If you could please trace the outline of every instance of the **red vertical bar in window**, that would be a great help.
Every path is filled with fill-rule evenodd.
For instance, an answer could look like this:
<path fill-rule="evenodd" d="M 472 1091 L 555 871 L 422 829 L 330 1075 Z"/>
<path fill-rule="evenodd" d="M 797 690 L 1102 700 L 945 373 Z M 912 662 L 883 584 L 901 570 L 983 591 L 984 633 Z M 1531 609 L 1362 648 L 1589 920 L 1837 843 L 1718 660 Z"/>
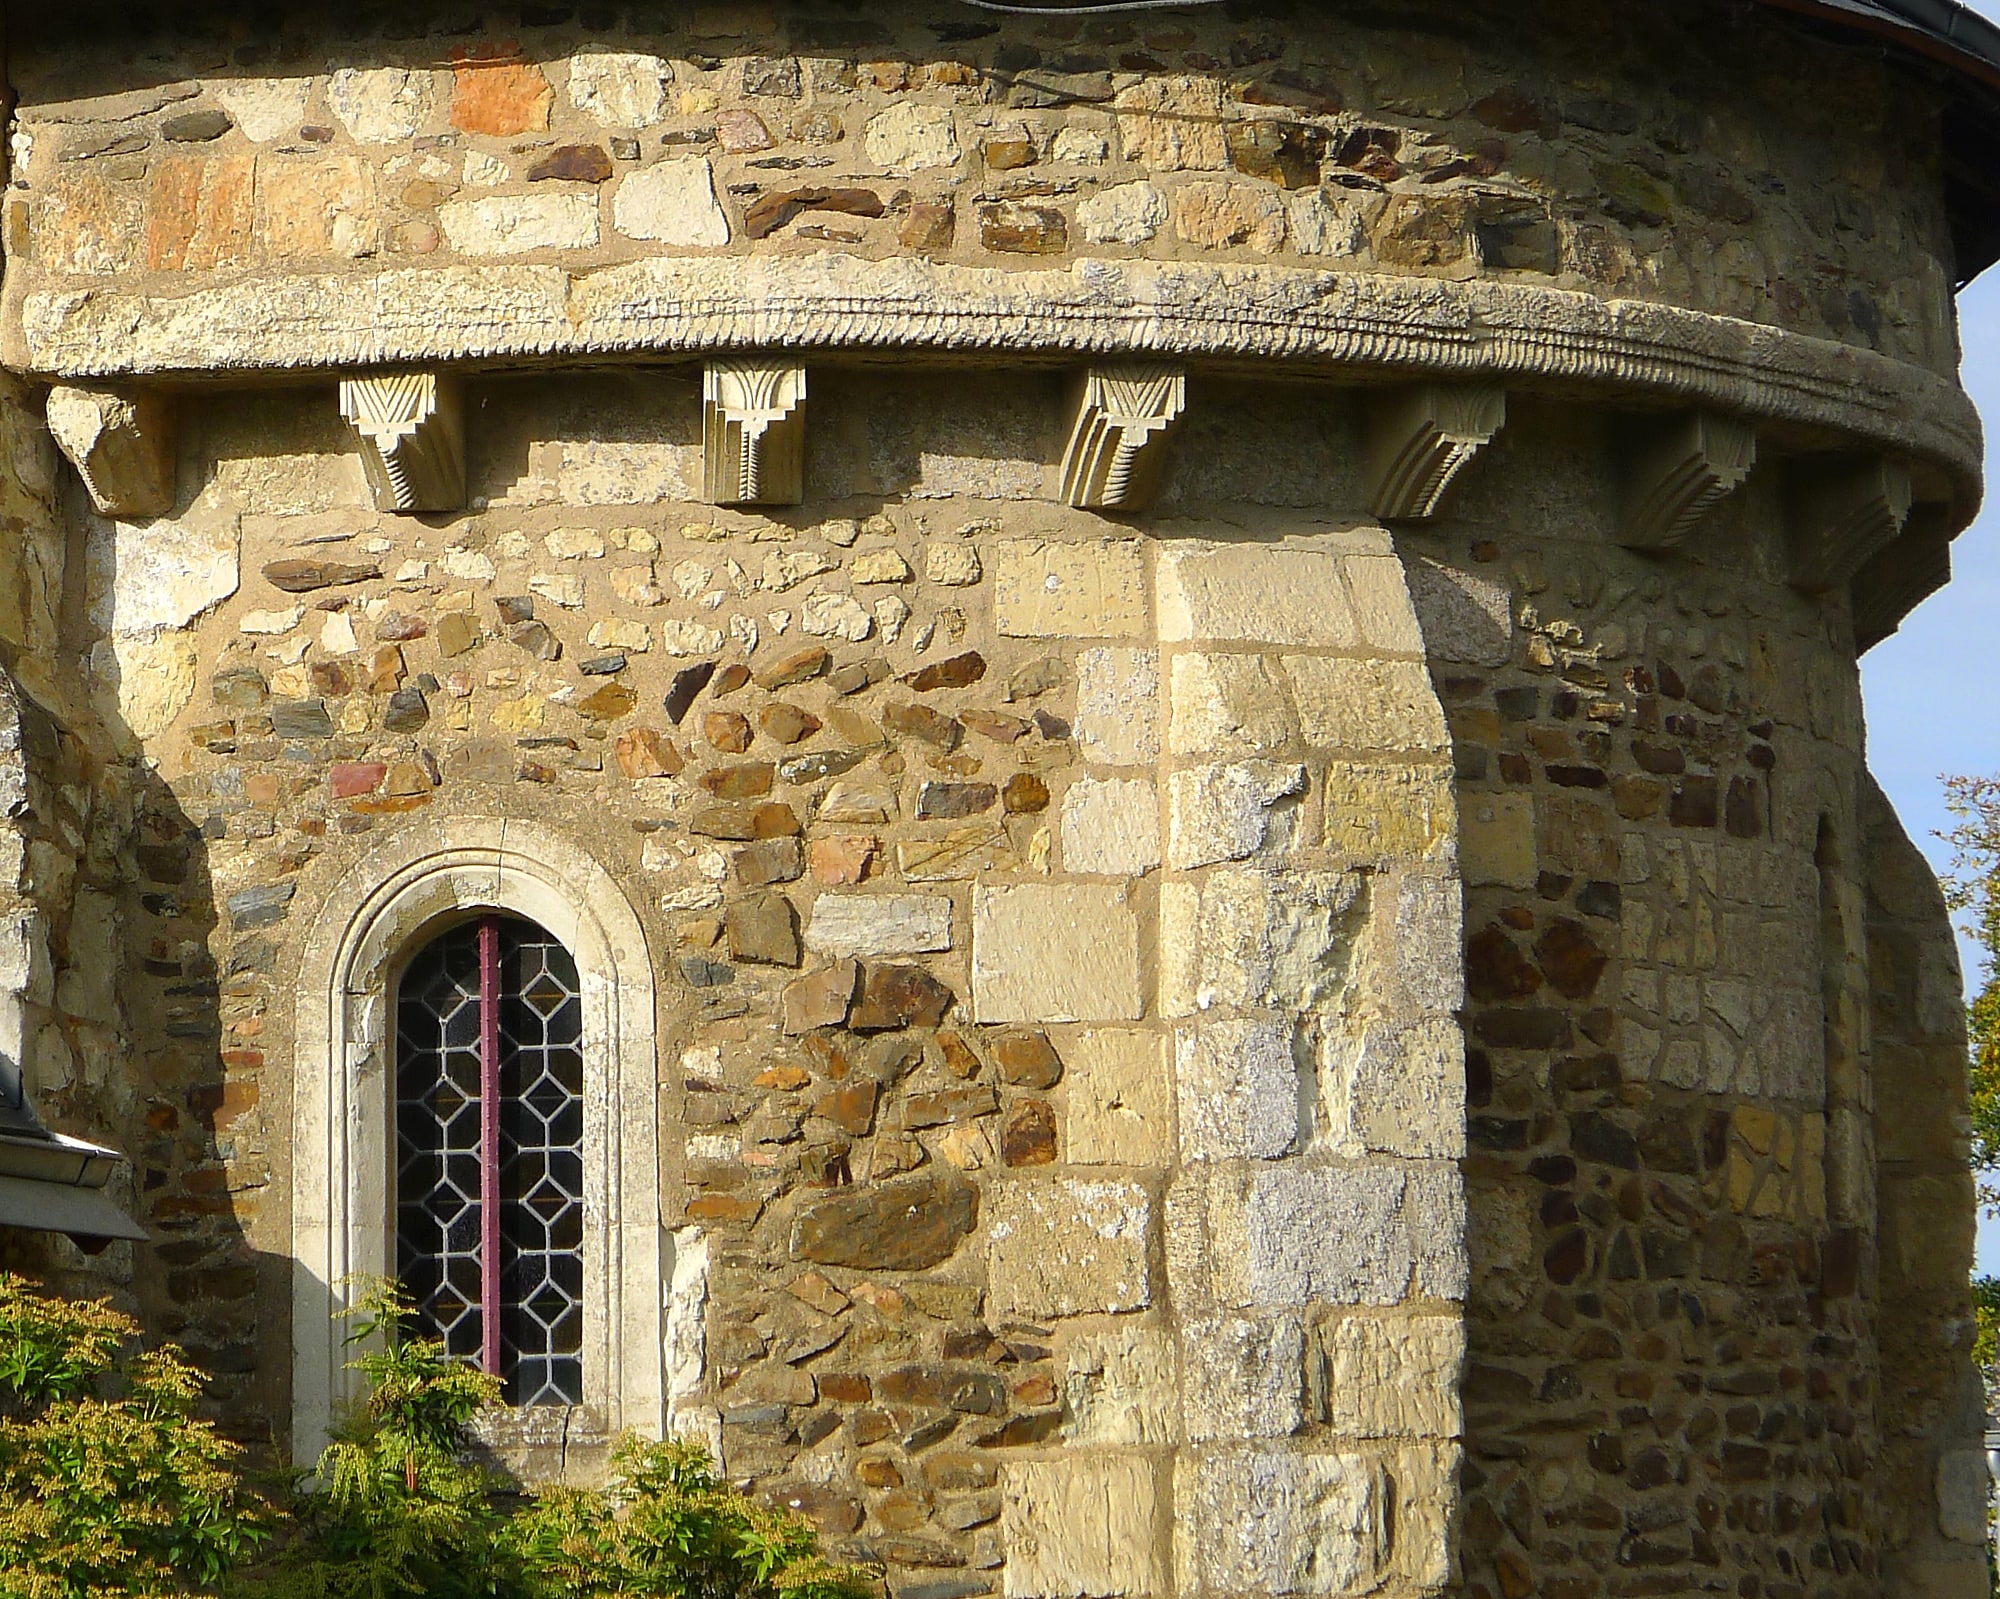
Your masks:
<path fill-rule="evenodd" d="M 500 991 L 499 918 L 490 916 L 482 919 L 479 929 L 480 988 L 480 1094 L 481 1366 L 487 1373 L 501 1374 L 500 1313 L 499 1070 L 499 995 Z"/>

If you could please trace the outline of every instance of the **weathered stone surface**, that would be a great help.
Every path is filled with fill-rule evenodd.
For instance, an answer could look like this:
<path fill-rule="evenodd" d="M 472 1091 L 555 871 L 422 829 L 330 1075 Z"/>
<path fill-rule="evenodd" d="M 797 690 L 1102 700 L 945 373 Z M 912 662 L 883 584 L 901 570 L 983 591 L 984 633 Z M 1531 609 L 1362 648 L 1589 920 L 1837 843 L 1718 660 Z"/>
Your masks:
<path fill-rule="evenodd" d="M 1329 1033 L 1320 1043 L 1319 1092 L 1330 1147 L 1348 1154 L 1379 1153 L 1419 1158 L 1456 1158 L 1464 1153 L 1464 1094 L 1463 1031 L 1453 1020 L 1437 1019 L 1402 1025 L 1368 1024 L 1355 1031 Z"/>
<path fill-rule="evenodd" d="M 630 238 L 686 247 L 713 248 L 729 243 L 730 224 L 716 196 L 712 170 L 706 157 L 686 157 L 663 161 L 625 176 L 613 197 L 613 223 L 618 232 Z"/>
<path fill-rule="evenodd" d="M 861 994 L 850 1013 L 849 1024 L 855 1031 L 883 1031 L 915 1026 L 932 1028 L 941 1022 L 955 999 L 950 989 L 921 967 L 895 964 L 867 965 Z"/>
<path fill-rule="evenodd" d="M 519 195 L 487 196 L 450 202 L 439 208 L 439 222 L 452 249 L 468 256 L 497 256 L 545 250 L 593 249 L 600 239 L 596 196 L 562 191 Z"/>
<path fill-rule="evenodd" d="M 684 768 L 685 762 L 673 743 L 663 734 L 652 728 L 635 728 L 620 734 L 614 742 L 614 753 L 620 769 L 629 778 L 676 777 Z"/>
<path fill-rule="evenodd" d="M 1391 1319 L 1352 1315 L 1315 1324 L 1308 1354 L 1308 1374 L 1315 1416 L 1341 1436 L 1361 1438 L 1451 1438 L 1463 1431 L 1460 1379 L 1466 1348 L 1466 1329 L 1460 1317 L 1428 1315 Z"/>
<path fill-rule="evenodd" d="M 1291 740 L 1294 722 L 1283 688 L 1261 655 L 1178 653 L 1173 660 L 1169 746 L 1173 753 L 1187 755 L 1247 755 L 1278 749 Z"/>
<path fill-rule="evenodd" d="M 762 196 L 744 211 L 744 234 L 752 240 L 768 237 L 804 212 L 816 211 L 867 218 L 881 217 L 886 209 L 881 196 L 872 189 L 854 187 L 809 187 L 773 191 Z M 856 582 L 871 581 L 856 574 Z M 876 578 L 872 581 L 900 581 Z"/>
<path fill-rule="evenodd" d="M 1065 1146 L 1069 1162 L 1078 1165 L 1165 1166 L 1172 1153 L 1174 1095 L 1163 1035 L 1127 1030 L 1094 1029 L 1071 1041 L 1066 1095 Z M 1001 1056 L 1003 1075 L 1008 1075 L 1007 1056 Z"/>
<path fill-rule="evenodd" d="M 1413 765 L 1393 761 L 1371 762 L 1329 761 L 1322 793 L 1323 844 L 1340 864 L 1373 864 L 1430 858 L 1452 835 L 1455 813 L 1448 769 L 1440 765 Z"/>
<path fill-rule="evenodd" d="M 1292 644 L 1336 648 L 1358 643 L 1359 632 L 1342 578 L 1340 557 L 1304 548 L 1275 545 L 1204 545 L 1192 542 L 1162 546 L 1156 574 L 1160 637 L 1165 640 Z"/>
<path fill-rule="evenodd" d="M 1182 1331 L 1181 1387 L 1184 1436 L 1191 1441 L 1281 1438 L 1296 1432 L 1305 1421 L 1304 1380 L 1305 1335 L 1301 1323 L 1290 1316 L 1253 1320 L 1225 1317 L 1187 1322 Z"/>
<path fill-rule="evenodd" d="M 1284 660 L 1305 738 L 1313 745 L 1332 748 L 1441 751 L 1448 746 L 1444 720 L 1426 670 L 1422 663 L 1293 656 Z"/>
<path fill-rule="evenodd" d="M 1131 1455 L 1083 1455 L 1036 1463 L 1009 1463 L 1003 1470 L 1001 1535 L 1008 1552 L 1003 1591 L 1009 1599 L 1114 1599 L 1164 1592 L 1165 1575 L 1159 1555 L 1160 1506 L 1151 1460 Z"/>
<path fill-rule="evenodd" d="M 294 136 L 305 117 L 307 102 L 313 87 L 310 79 L 269 79 L 248 78 L 214 84 L 211 91 L 250 141 L 262 143 Z"/>
<path fill-rule="evenodd" d="M 640 52 L 584 51 L 570 57 L 567 94 L 575 107 L 605 127 L 646 128 L 662 121 L 668 109 L 672 65 L 661 57 Z"/>
<path fill-rule="evenodd" d="M 824 1026 L 835 1026 L 845 1022 L 859 986 L 860 967 L 852 958 L 839 959 L 822 971 L 810 974 L 787 985 L 782 998 L 784 1032 L 796 1036 Z"/>
<path fill-rule="evenodd" d="M 961 153 L 950 109 L 904 102 L 870 117 L 864 129 L 864 141 L 869 161 L 878 167 L 895 173 L 956 164 Z"/>
<path fill-rule="evenodd" d="M 802 958 L 796 910 L 782 893 L 771 892 L 749 895 L 730 904 L 724 920 L 731 956 L 736 960 L 796 967 Z"/>
<path fill-rule="evenodd" d="M 236 592 L 239 580 L 237 519 L 193 516 L 138 524 L 92 521 L 85 552 L 91 622 L 104 631 L 135 634 L 185 626 Z"/>
<path fill-rule="evenodd" d="M 602 183 L 612 175 L 613 167 L 609 156 L 600 146 L 589 144 L 560 145 L 529 167 L 527 177 L 529 182 L 562 181 L 589 184 Z"/>
<path fill-rule="evenodd" d="M 978 651 L 967 651 L 938 662 L 933 663 L 903 677 L 902 681 L 917 692 L 929 692 L 942 688 L 962 688 L 982 680 L 986 671 L 986 661 Z"/>
<path fill-rule="evenodd" d="M 1025 1178 L 990 1184 L 987 1191 L 988 1227 L 989 1315 L 1026 1320 L 1142 1309 L 1151 1302 L 1153 1290 L 1149 1252 L 1153 1205 L 1147 1188 L 1134 1183 L 1057 1176 L 1051 1179 Z"/>
<path fill-rule="evenodd" d="M 1229 163 L 1224 131 L 1225 120 L 1221 84 L 1213 78 L 1176 78 L 1150 77 L 1122 91 L 1114 102 L 1124 158 L 1151 172 L 1225 168 Z"/>
<path fill-rule="evenodd" d="M 928 781 L 919 786 L 916 814 L 917 819 L 962 819 L 991 809 L 998 798 L 997 790 L 992 783 L 977 783 Z"/>
<path fill-rule="evenodd" d="M 1160 688 L 1157 650 L 1092 647 L 1079 653 L 1077 668 L 1077 711 L 1075 730 L 1079 747 L 1088 759 L 1110 765 L 1141 765 L 1153 763 L 1159 756 Z"/>
<path fill-rule="evenodd" d="M 1084 777 L 1072 783 L 1064 797 L 1061 818 L 1062 857 L 1065 870 L 1076 873 L 1122 876 L 1142 875 L 1160 865 L 1161 853 L 1158 794 L 1152 782 L 1142 779 L 1097 780 Z"/>
<path fill-rule="evenodd" d="M 548 127 L 554 93 L 539 66 L 519 58 L 518 47 L 509 45 L 455 50 L 452 57 L 454 81 L 449 115 L 453 126 L 469 133 L 508 137 Z"/>
<path fill-rule="evenodd" d="M 1223 1591 L 1313 1595 L 1366 1593 L 1381 1584 L 1392 1550 L 1392 1490 L 1374 1461 L 1357 1454 L 1300 1454 L 1244 1450 L 1202 1456 L 1176 1476 L 1176 1557 L 1185 1585 Z"/>
<path fill-rule="evenodd" d="M 354 139 L 365 144 L 389 144 L 412 138 L 433 120 L 439 103 L 435 75 L 428 71 L 387 68 L 356 69 L 343 68 L 334 72 L 328 84 L 328 97 L 334 113 Z"/>
<path fill-rule="evenodd" d="M 1137 1019 L 1143 1012 L 1137 922 L 1122 886 L 1106 884 L 980 886 L 973 891 L 973 984 L 974 1009 L 981 1022 L 1109 1021 Z"/>
<path fill-rule="evenodd" d="M 801 1207 L 792 1224 L 789 1247 L 792 1258 L 863 1270 L 915 1271 L 928 1269 L 947 1259 L 972 1230 L 979 1212 L 978 1190 L 950 1175 L 933 1174 L 894 1179 L 816 1200 Z"/>
<path fill-rule="evenodd" d="M 1054 207 L 1015 201 L 1002 201 L 979 206 L 978 215 L 981 242 L 985 249 L 1000 253 L 1042 255 L 1063 254 L 1069 247 L 1067 220 L 1063 212 Z"/>
<path fill-rule="evenodd" d="M 731 863 L 731 874 L 736 883 L 745 888 L 754 888 L 794 881 L 803 874 L 803 847 L 798 837 L 787 837 L 760 841 L 737 851 Z"/>
<path fill-rule="evenodd" d="M 1068 636 L 1091 638 L 1126 638 L 1141 635 L 1148 625 L 1142 547 L 1137 541 L 1117 540 L 1092 543 L 1059 543 L 1042 540 L 1005 540 L 994 546 L 994 620 L 1001 634 L 1017 637 Z"/>
<path fill-rule="evenodd" d="M 1177 1339 L 1165 1329 L 1127 1323 L 1076 1333 L 1068 1341 L 1063 1355 L 1062 1396 L 1071 1418 L 1069 1440 L 1072 1445 L 1156 1445 L 1176 1442 L 1179 1436 Z"/>
<path fill-rule="evenodd" d="M 1292 1030 L 1287 1023 L 1241 1020 L 1220 1020 L 1180 1029 L 1176 1044 L 1176 1073 L 1182 1153 L 1186 1159 L 1271 1158 L 1290 1152 L 1299 1136 L 1300 1075 L 1294 1057 Z"/>
<path fill-rule="evenodd" d="M 1182 241 L 1201 248 L 1220 249 L 1244 247 L 1258 254 L 1270 255 L 1283 247 L 1286 234 L 1286 207 L 1282 198 L 1269 190 L 1245 184 L 1220 181 L 1186 183 L 1174 190 L 1173 213 L 1176 234 Z"/>
<path fill-rule="evenodd" d="M 344 586 L 379 578 L 381 574 L 379 566 L 373 563 L 323 561 L 301 558 L 287 558 L 268 562 L 263 569 L 263 577 L 274 586 L 288 592 L 310 592 L 327 587 Z"/>
<path fill-rule="evenodd" d="M 1304 792 L 1307 777 L 1303 765 L 1265 761 L 1248 761 L 1187 769 L 1170 774 L 1168 864 L 1183 869 L 1249 858 L 1264 848 L 1273 835 L 1275 806 Z"/>
<path fill-rule="evenodd" d="M 1077 220 L 1085 238 L 1093 243 L 1143 244 L 1153 239 L 1169 219 L 1168 201 L 1164 192 L 1151 183 L 1139 182 L 1109 187 L 1079 203 Z"/>
<path fill-rule="evenodd" d="M 814 900 L 805 936 L 807 947 L 829 953 L 862 955 L 937 952 L 951 948 L 951 899 L 940 896 L 824 893 Z"/>

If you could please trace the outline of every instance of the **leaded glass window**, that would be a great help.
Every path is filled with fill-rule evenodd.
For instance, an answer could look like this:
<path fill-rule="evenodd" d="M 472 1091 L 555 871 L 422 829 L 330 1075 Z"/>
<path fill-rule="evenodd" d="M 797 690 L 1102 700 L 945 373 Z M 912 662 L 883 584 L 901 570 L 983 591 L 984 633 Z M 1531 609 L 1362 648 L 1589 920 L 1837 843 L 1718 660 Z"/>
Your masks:
<path fill-rule="evenodd" d="M 447 1350 L 501 1376 L 509 1404 L 581 1404 L 583 1112 L 580 996 L 577 969 L 569 953 L 539 926 L 519 918 L 490 915 L 453 928 L 426 945 L 407 965 L 396 998 L 396 1267 L 426 1332 L 443 1340 Z"/>

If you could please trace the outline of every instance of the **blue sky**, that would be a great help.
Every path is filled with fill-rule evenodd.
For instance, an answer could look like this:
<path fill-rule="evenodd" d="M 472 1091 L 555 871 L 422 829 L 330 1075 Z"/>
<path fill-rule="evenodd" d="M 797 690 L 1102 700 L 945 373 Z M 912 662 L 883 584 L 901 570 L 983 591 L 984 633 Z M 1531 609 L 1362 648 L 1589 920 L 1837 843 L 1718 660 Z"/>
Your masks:
<path fill-rule="evenodd" d="M 1934 835 L 1951 822 L 1943 804 L 1940 777 L 1947 772 L 2000 774 L 2000 694 L 1994 693 L 1994 627 L 2000 616 L 2000 510 L 1996 510 L 1994 434 L 2000 431 L 2000 266 L 1971 284 L 1960 298 L 1963 382 L 1982 413 L 1988 430 L 1986 507 L 1953 546 L 1953 581 L 1907 617 L 1900 631 L 1868 653 L 1862 663 L 1869 763 L 1913 837 L 1940 869 L 1950 854 Z M 2000 1222 L 1981 1220 L 1979 1268 L 2000 1275 Z M 1978 980 L 1975 952 L 1961 940 L 1968 984 Z M 2000 18 L 2000 0 L 1974 8 Z"/>

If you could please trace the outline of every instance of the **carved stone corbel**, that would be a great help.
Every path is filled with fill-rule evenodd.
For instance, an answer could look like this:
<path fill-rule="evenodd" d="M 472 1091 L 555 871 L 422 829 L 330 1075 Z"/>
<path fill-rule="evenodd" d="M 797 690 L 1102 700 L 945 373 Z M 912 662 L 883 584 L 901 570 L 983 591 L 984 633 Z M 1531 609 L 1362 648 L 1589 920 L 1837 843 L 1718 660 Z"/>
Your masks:
<path fill-rule="evenodd" d="M 704 478 L 706 499 L 719 505 L 798 504 L 803 498 L 805 366 L 797 361 L 778 359 L 729 359 L 708 362 L 704 374 Z"/>
<path fill-rule="evenodd" d="M 1182 368 L 1156 363 L 1092 366 L 1084 375 L 1062 468 L 1061 491 L 1064 501 L 1077 508 L 1134 511 L 1148 504 L 1157 488 L 1166 458 L 1165 439 L 1186 406 L 1186 379 Z"/>
<path fill-rule="evenodd" d="M 99 515 L 126 518 L 149 518 L 172 513 L 176 496 L 174 413 L 171 402 L 156 390 L 133 393 L 59 385 L 51 389 L 46 406 L 47 423 L 57 445 L 79 474 Z"/>
<path fill-rule="evenodd" d="M 364 468 L 377 510 L 403 513 L 462 509 L 467 497 L 461 385 L 456 378 L 432 372 L 408 372 L 341 380 L 338 401 L 342 416 L 360 435 Z"/>
<path fill-rule="evenodd" d="M 1623 542 L 1633 548 L 1656 549 L 1677 546 L 1715 505 L 1744 482 L 1756 460 L 1756 436 L 1753 424 L 1706 410 L 1683 414 L 1658 429 L 1638 450 L 1627 481 Z"/>
<path fill-rule="evenodd" d="M 1371 502 L 1376 515 L 1383 520 L 1419 520 L 1432 518 L 1456 478 L 1505 423 L 1505 390 L 1497 384 L 1428 384 L 1398 392 L 1373 402 L 1367 428 L 1365 458 Z"/>
<path fill-rule="evenodd" d="M 1844 459 L 1836 463 L 1801 462 L 1792 489 L 1788 538 L 1792 583 L 1807 589 L 1829 589 L 1847 583 L 1868 561 L 1895 540 L 1909 516 L 1913 491 L 1908 465 L 1888 458 L 1875 457 L 1862 460 Z"/>
<path fill-rule="evenodd" d="M 1860 566 L 1850 582 L 1851 609 L 1857 654 L 1896 632 L 1904 616 L 1950 580 L 1952 531 L 1948 505 L 1928 502 L 1913 506 L 1901 534 Z"/>

